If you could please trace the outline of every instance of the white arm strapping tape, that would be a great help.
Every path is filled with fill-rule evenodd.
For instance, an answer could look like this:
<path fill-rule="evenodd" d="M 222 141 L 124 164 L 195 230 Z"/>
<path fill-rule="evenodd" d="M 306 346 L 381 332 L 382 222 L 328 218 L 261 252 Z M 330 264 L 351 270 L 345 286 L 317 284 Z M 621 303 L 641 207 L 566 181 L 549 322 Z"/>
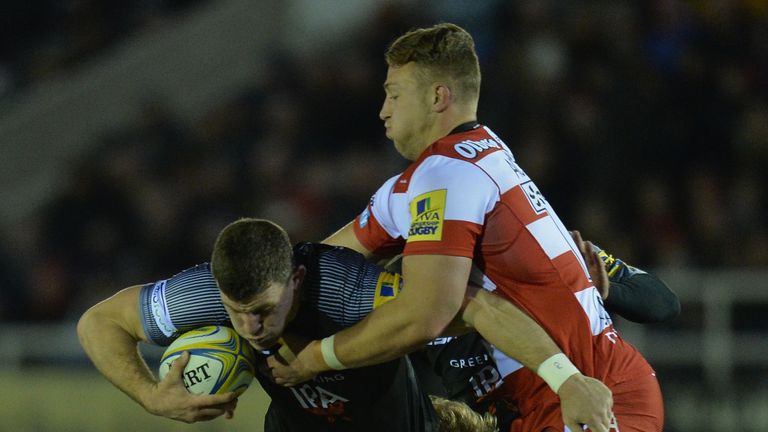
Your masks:
<path fill-rule="evenodd" d="M 323 358 L 327 365 L 331 368 L 335 370 L 341 370 L 348 369 L 338 359 L 335 354 L 334 347 L 334 339 L 335 335 L 332 335 L 321 340 L 321 350 Z"/>
<path fill-rule="evenodd" d="M 560 386 L 571 376 L 580 372 L 562 352 L 554 355 L 543 361 L 538 368 L 537 373 L 550 387 L 557 395 Z"/>

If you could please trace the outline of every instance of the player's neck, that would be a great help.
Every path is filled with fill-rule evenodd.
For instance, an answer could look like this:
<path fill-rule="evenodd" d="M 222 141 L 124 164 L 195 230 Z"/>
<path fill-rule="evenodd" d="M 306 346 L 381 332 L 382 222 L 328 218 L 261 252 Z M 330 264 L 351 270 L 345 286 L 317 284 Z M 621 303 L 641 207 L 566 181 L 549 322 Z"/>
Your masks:
<path fill-rule="evenodd" d="M 476 112 L 467 110 L 461 112 L 459 111 L 442 113 L 435 118 L 435 121 L 429 129 L 420 152 L 421 153 L 433 143 L 450 134 L 458 126 L 468 122 L 472 122 L 477 120 Z"/>

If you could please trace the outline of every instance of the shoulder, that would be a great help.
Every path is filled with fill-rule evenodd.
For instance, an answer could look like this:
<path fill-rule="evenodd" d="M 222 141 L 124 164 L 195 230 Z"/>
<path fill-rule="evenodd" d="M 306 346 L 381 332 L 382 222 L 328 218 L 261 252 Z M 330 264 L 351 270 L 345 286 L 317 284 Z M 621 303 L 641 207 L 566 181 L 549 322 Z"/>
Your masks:
<path fill-rule="evenodd" d="M 310 277 L 309 279 L 319 278 L 323 275 L 341 275 L 364 267 L 367 261 L 363 255 L 352 249 L 346 247 L 329 245 L 320 243 L 308 242 L 303 242 L 297 244 L 294 248 L 294 261 L 296 265 L 302 265 L 306 267 Z"/>
<path fill-rule="evenodd" d="M 430 149 L 430 155 L 440 155 L 449 158 L 473 163 L 477 163 L 482 159 L 495 153 L 508 151 L 506 146 L 489 128 L 482 126 L 466 132 L 448 135 L 439 140 L 432 145 Z"/>
<path fill-rule="evenodd" d="M 433 143 L 409 168 L 412 177 L 440 177 L 455 178 L 459 176 L 484 175 L 488 177 L 487 166 L 491 163 L 513 159 L 511 153 L 503 142 L 487 128 L 481 126 L 470 131 L 448 135 Z"/>

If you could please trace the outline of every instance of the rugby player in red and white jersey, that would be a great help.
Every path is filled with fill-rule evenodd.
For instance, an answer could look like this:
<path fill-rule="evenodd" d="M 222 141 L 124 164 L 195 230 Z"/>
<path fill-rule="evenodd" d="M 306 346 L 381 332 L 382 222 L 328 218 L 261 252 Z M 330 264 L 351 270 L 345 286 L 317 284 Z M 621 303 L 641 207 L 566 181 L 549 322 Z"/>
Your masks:
<path fill-rule="evenodd" d="M 386 97 L 380 115 L 397 150 L 413 163 L 402 173 L 391 178 L 376 193 L 363 213 L 325 242 L 350 247 L 372 257 L 403 253 L 403 275 L 408 285 L 398 298 L 374 311 L 361 323 L 307 346 L 290 365 L 270 359 L 276 381 L 290 386 L 324 370 L 362 366 L 388 360 L 413 350 L 440 335 L 464 305 L 464 319 L 474 325 L 484 338 L 506 352 L 497 356 L 498 367 L 505 376 L 505 387 L 519 405 L 521 417 L 513 423 L 513 431 L 551 431 L 580 430 L 582 422 L 594 431 L 662 431 L 664 403 L 653 370 L 640 354 L 616 333 L 575 243 L 545 198 L 515 160 L 509 148 L 490 129 L 476 122 L 480 80 L 479 67 L 471 36 L 457 25 L 441 24 L 430 28 L 411 31 L 397 39 L 387 51 L 388 74 L 384 86 Z M 478 306 L 464 300 L 468 279 L 499 295 L 535 319 L 558 344 L 563 353 L 541 352 L 526 344 L 525 331 L 509 318 L 518 309 L 502 307 L 506 302 Z M 583 390 L 592 384 L 583 376 L 596 377 L 613 391 L 613 408 L 596 394 Z"/>

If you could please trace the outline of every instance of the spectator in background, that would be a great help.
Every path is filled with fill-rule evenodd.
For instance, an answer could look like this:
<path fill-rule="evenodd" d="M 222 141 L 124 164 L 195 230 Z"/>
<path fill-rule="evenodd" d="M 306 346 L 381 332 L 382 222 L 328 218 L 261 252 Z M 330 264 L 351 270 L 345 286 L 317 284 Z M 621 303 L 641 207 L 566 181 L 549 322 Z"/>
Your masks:
<path fill-rule="evenodd" d="M 478 50 L 485 74 L 479 116 L 520 146 L 516 153 L 564 219 L 588 231 L 597 243 L 609 242 L 620 256 L 644 268 L 691 266 L 768 266 L 768 229 L 761 217 L 768 209 L 768 172 L 762 168 L 768 161 L 768 10 L 759 2 L 604 2 L 572 4 L 548 1 L 495 2 L 469 26 L 485 29 Z M 31 271 L 27 259 L 20 262 L 25 274 L 48 280 L 149 280 L 206 257 L 213 238 L 210 232 L 194 240 L 183 237 L 176 221 L 203 226 L 196 218 L 221 220 L 227 216 L 260 215 L 277 220 L 296 238 L 318 239 L 358 211 L 357 207 L 386 176 L 403 168 L 371 114 L 376 112 L 376 86 L 358 84 L 382 81 L 378 53 L 387 40 L 421 22 L 441 20 L 440 11 L 414 3 L 386 2 L 345 39 L 338 51 L 317 50 L 317 57 L 354 59 L 362 65 L 350 75 L 337 68 L 314 69 L 314 56 L 300 59 L 278 49 L 267 65 L 266 78 L 210 110 L 204 120 L 191 126 L 174 120 L 175 113 L 156 108 L 145 110 L 160 120 L 144 120 L 133 125 L 131 134 L 118 129 L 109 134 L 117 147 L 141 147 L 132 158 L 143 162 L 126 164 L 111 186 L 124 191 L 109 198 L 119 207 L 132 209 L 147 236 L 120 237 L 134 253 L 122 270 L 108 268 L 96 277 L 78 254 L 56 259 L 60 233 L 47 239 L 53 209 L 77 193 L 65 187 L 36 213 L 39 242 L 25 248 L 24 256 L 45 256 L 47 276 Z M 48 24 L 63 21 L 61 5 L 3 2 L 0 29 L 0 61 L 13 91 L 46 77 L 31 73 L 33 59 L 58 55 L 43 49 L 45 39 L 58 38 L 62 29 Z M 352 134 L 339 136 L 339 147 L 357 150 L 349 159 L 376 161 L 359 169 L 342 170 L 324 159 L 314 126 L 350 125 Z M 161 2 L 124 15 L 134 29 L 144 23 L 157 24 L 195 2 Z M 714 221 L 696 212 L 719 202 L 717 237 L 726 240 L 713 249 L 706 230 Z M 100 188 L 101 173 L 79 169 L 79 189 Z M 339 105 L 338 117 L 317 105 L 327 99 L 358 101 Z M 94 140 L 92 164 L 108 164 L 100 139 Z M 100 43 L 101 50 L 83 51 L 69 63 L 108 51 L 114 43 Z M 576 186 L 568 175 L 576 167 L 590 167 Z M 65 291 L 76 296 L 99 297 L 78 286 Z M 110 213 L 108 226 L 121 226 L 126 216 Z M 48 319 L 79 315 L 79 311 L 57 311 Z M 58 302 L 59 306 L 77 309 L 88 301 Z M 93 12 L 88 19 L 109 21 L 111 15 Z M 294 193 L 311 186 L 311 196 Z M 339 84 L 354 81 L 340 94 Z M 215 170 L 229 164 L 217 179 Z M 176 132 L 149 132 L 168 127 Z M 605 223 L 595 227 L 595 214 Z M 76 8 L 93 6 L 87 1 Z"/>

